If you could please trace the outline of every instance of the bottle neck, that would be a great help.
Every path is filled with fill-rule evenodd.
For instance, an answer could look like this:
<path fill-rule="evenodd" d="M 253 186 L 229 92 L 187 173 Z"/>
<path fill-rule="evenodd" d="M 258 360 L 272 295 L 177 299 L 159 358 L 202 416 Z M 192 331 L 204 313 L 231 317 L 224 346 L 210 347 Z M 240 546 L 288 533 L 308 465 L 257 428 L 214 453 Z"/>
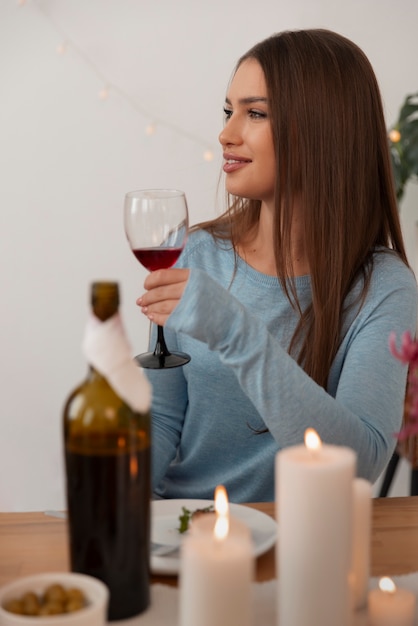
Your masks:
<path fill-rule="evenodd" d="M 117 282 L 95 282 L 92 286 L 91 300 L 92 312 L 99 320 L 103 322 L 109 319 L 118 312 L 119 306 L 119 288 Z"/>

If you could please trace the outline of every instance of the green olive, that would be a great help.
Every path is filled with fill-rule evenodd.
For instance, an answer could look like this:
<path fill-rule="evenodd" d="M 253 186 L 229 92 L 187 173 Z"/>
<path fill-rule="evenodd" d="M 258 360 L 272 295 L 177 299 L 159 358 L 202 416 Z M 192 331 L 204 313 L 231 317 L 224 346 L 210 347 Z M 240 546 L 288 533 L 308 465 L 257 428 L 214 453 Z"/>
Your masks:
<path fill-rule="evenodd" d="M 64 607 L 62 603 L 58 601 L 48 601 L 44 604 L 43 604 L 41 608 L 40 607 L 39 615 L 56 615 L 64 613 Z"/>
<path fill-rule="evenodd" d="M 44 595 L 44 602 L 54 601 L 61 602 L 65 601 L 66 596 L 66 592 L 63 586 L 59 584 L 52 584 L 45 590 Z"/>
<path fill-rule="evenodd" d="M 78 588 L 71 588 L 67 589 L 66 594 L 68 600 L 72 600 L 74 599 L 79 600 L 84 603 L 85 603 L 85 597 L 83 592 Z"/>
<path fill-rule="evenodd" d="M 13 599 L 6 602 L 3 607 L 6 611 L 16 614 L 24 614 L 23 606 L 22 602 L 18 599 Z"/>
<path fill-rule="evenodd" d="M 65 611 L 69 613 L 77 611 L 81 609 L 85 606 L 85 601 L 81 598 L 75 598 L 68 600 L 68 601 L 65 606 Z"/>
<path fill-rule="evenodd" d="M 35 593 L 31 591 L 26 592 L 20 597 L 9 600 L 4 603 L 3 608 L 8 611 L 15 614 L 31 616 L 46 615 L 55 615 L 77 611 L 85 607 L 87 603 L 84 593 L 80 589 L 76 588 L 65 589 L 61 584 L 53 584 L 48 587 L 40 597 Z"/>

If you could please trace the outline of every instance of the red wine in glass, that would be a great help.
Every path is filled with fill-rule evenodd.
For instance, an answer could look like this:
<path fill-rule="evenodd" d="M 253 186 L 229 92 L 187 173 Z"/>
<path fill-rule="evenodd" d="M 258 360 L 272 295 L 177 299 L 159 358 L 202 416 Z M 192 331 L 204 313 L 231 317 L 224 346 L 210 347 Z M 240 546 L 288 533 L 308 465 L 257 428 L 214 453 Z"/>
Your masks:
<path fill-rule="evenodd" d="M 150 271 L 153 271 L 157 269 L 163 269 L 171 267 L 176 262 L 182 251 L 182 248 L 178 247 L 169 247 L 163 248 L 159 247 L 157 248 L 140 248 L 132 250 L 135 256 L 144 267 Z"/>
<path fill-rule="evenodd" d="M 149 271 L 169 268 L 177 261 L 184 247 L 187 238 L 188 228 L 188 211 L 186 199 L 184 192 L 178 190 L 164 189 L 147 189 L 130 192 L 125 196 L 124 211 L 124 225 L 127 238 L 132 251 L 139 262 Z M 182 366 L 190 361 L 190 355 L 180 352 L 170 352 L 166 345 L 162 326 L 157 326 L 157 339 L 154 351 L 135 356 L 135 360 L 144 368 L 161 369 Z"/>

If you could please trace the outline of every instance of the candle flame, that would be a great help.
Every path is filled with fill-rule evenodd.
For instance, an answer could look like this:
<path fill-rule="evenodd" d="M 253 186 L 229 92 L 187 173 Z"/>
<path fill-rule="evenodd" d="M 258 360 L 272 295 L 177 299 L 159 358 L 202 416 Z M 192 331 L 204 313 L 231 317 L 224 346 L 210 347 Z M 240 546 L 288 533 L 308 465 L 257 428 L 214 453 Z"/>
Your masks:
<path fill-rule="evenodd" d="M 382 591 L 386 593 L 393 594 L 396 590 L 396 586 L 392 579 L 388 577 L 382 577 L 379 581 L 379 587 Z"/>
<path fill-rule="evenodd" d="M 215 492 L 215 510 L 218 516 L 228 516 L 229 511 L 229 507 L 227 493 L 225 487 L 221 485 L 217 485 Z"/>
<path fill-rule="evenodd" d="M 225 539 L 228 535 L 229 529 L 229 523 L 228 516 L 218 516 L 215 523 L 214 530 L 214 536 L 217 541 L 221 541 Z"/>
<path fill-rule="evenodd" d="M 216 520 L 214 528 L 214 534 L 215 540 L 220 541 L 224 540 L 227 536 L 229 531 L 229 507 L 227 493 L 225 487 L 221 485 L 217 485 L 215 492 L 215 502 Z"/>
<path fill-rule="evenodd" d="M 319 451 L 322 445 L 322 442 L 319 436 L 315 430 L 309 427 L 305 432 L 305 444 L 308 449 L 313 452 Z"/>

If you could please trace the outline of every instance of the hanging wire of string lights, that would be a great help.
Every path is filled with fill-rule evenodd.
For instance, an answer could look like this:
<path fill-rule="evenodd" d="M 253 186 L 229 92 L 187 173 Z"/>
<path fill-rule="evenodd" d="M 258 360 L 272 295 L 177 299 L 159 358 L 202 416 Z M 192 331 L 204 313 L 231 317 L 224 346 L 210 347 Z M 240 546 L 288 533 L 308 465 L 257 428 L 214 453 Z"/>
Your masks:
<path fill-rule="evenodd" d="M 56 47 L 56 54 L 63 56 L 71 52 L 85 65 L 89 67 L 91 71 L 98 79 L 102 85 L 98 92 L 97 96 L 99 100 L 104 101 L 108 100 L 112 95 L 116 95 L 129 104 L 131 108 L 139 114 L 147 119 L 144 129 L 145 136 L 152 136 L 156 134 L 160 128 L 166 128 L 178 135 L 202 147 L 202 159 L 207 162 L 213 161 L 214 157 L 214 148 L 203 138 L 165 119 L 155 116 L 115 83 L 108 78 L 101 69 L 86 53 L 53 18 L 47 9 L 40 3 L 36 0 L 16 0 L 18 6 L 22 8 L 30 4 L 36 8 L 49 23 L 58 36 L 59 42 Z"/>

